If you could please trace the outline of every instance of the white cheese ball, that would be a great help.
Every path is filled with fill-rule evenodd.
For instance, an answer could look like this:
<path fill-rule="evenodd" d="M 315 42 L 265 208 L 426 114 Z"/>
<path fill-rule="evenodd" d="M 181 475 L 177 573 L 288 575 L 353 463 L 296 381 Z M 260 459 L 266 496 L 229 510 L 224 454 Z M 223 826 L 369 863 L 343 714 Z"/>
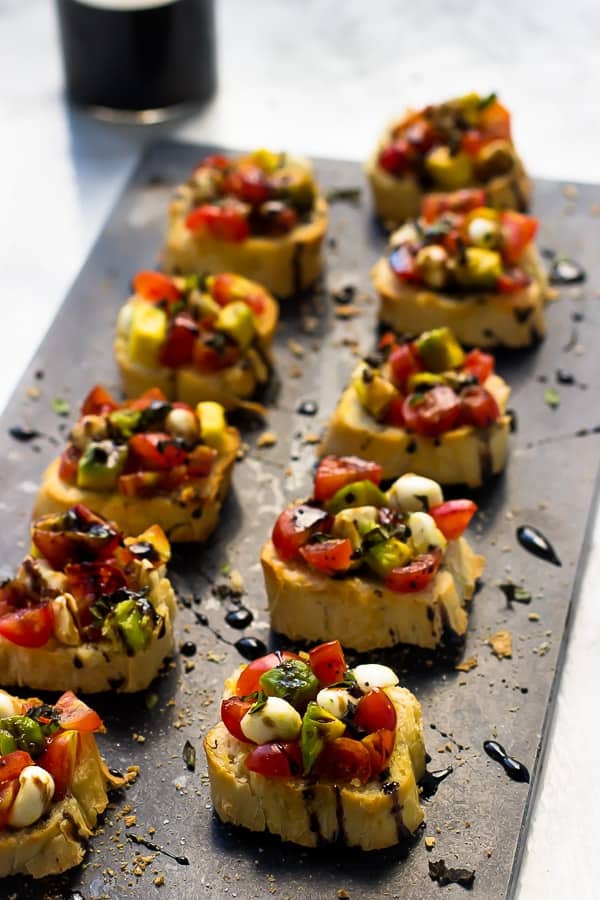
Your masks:
<path fill-rule="evenodd" d="M 431 479 L 408 472 L 397 479 L 387 492 L 387 497 L 390 507 L 400 512 L 407 513 L 426 510 L 443 503 L 443 495 L 440 485 Z"/>
<path fill-rule="evenodd" d="M 199 438 L 199 428 L 197 418 L 193 411 L 180 408 L 175 408 L 170 410 L 166 418 L 165 423 L 166 430 L 169 434 L 191 443 Z"/>
<path fill-rule="evenodd" d="M 339 719 L 343 719 L 354 702 L 349 692 L 343 688 L 325 688 L 319 691 L 316 700 L 317 704 L 322 708 Z"/>
<path fill-rule="evenodd" d="M 434 519 L 427 513 L 423 512 L 414 512 L 409 515 L 407 522 L 411 535 L 409 539 L 409 543 L 413 548 L 417 554 L 425 553 L 434 548 L 446 549 L 447 544 L 447 540 L 437 526 Z"/>
<path fill-rule="evenodd" d="M 6 691 L 0 689 L 0 717 L 7 717 L 21 714 L 20 706 L 15 701 Z"/>
<path fill-rule="evenodd" d="M 397 674 L 390 667 L 380 664 L 363 664 L 354 668 L 352 671 L 355 677 L 359 688 L 363 693 L 367 693 L 371 690 L 377 688 L 381 689 L 398 685 L 399 681 Z"/>
<path fill-rule="evenodd" d="M 240 723 L 241 731 L 248 740 L 261 744 L 277 740 L 288 741 L 295 740 L 301 732 L 302 720 L 300 715 L 290 703 L 280 697 L 268 697 L 265 704 L 254 713 L 249 712 L 244 715 Z"/>
<path fill-rule="evenodd" d="M 54 780 L 48 771 L 38 766 L 32 765 L 24 768 L 19 775 L 19 788 L 8 818 L 8 824 L 14 828 L 25 828 L 35 823 L 43 816 L 50 806 L 55 790 Z"/>

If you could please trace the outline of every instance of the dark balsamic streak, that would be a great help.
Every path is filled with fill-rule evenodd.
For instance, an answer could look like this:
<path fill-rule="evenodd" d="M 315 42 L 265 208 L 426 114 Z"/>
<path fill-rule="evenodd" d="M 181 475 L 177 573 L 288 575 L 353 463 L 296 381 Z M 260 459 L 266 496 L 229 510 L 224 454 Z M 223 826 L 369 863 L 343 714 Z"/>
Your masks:
<path fill-rule="evenodd" d="M 225 622 L 231 627 L 240 630 L 245 628 L 252 623 L 254 617 L 251 611 L 242 606 L 241 607 L 233 609 L 227 612 L 225 616 Z"/>
<path fill-rule="evenodd" d="M 488 740 L 484 742 L 483 747 L 488 756 L 495 761 L 501 764 L 508 776 L 513 780 L 518 782 L 529 783 L 530 779 L 530 775 L 528 769 L 519 761 L 507 754 L 503 746 L 494 740 Z"/>
<path fill-rule="evenodd" d="M 526 525 L 518 527 L 516 531 L 517 538 L 522 547 L 537 557 L 560 567 L 562 563 L 548 539 L 537 529 L 532 526 Z"/>
<path fill-rule="evenodd" d="M 215 629 L 211 626 L 207 616 L 205 614 L 195 611 L 194 614 L 196 623 L 206 628 L 220 641 L 230 646 L 237 646 L 237 645 L 223 637 L 220 632 Z"/>
<path fill-rule="evenodd" d="M 43 436 L 39 431 L 32 429 L 28 429 L 21 426 L 14 426 L 8 429 L 9 435 L 14 439 L 22 443 L 26 443 Z"/>
<path fill-rule="evenodd" d="M 337 837 L 339 841 L 346 843 L 345 819 L 340 788 L 336 785 L 334 785 L 334 790 L 336 805 L 337 831 Z"/>
<path fill-rule="evenodd" d="M 156 844 L 146 839 L 132 833 L 127 833 L 127 838 L 136 844 L 145 846 L 149 850 L 162 854 L 172 859 L 180 865 L 186 866 L 190 864 L 188 857 L 175 855 Z"/>
<path fill-rule="evenodd" d="M 233 645 L 242 657 L 251 661 L 259 658 L 267 653 L 267 649 L 266 645 L 262 640 L 252 637 L 243 637 L 234 643 Z"/>
<path fill-rule="evenodd" d="M 421 790 L 421 795 L 423 799 L 428 799 L 436 794 L 440 784 L 453 772 L 453 767 L 449 766 L 444 769 L 435 771 L 427 771 L 419 783 Z"/>

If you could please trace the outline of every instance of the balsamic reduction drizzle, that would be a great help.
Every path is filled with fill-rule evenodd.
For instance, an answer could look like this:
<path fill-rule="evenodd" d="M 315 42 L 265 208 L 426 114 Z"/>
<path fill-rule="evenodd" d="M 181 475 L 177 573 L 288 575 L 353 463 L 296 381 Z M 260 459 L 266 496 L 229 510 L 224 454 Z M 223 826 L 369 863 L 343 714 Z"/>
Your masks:
<path fill-rule="evenodd" d="M 530 775 L 528 770 L 524 764 L 507 754 L 503 746 L 494 740 L 488 740 L 484 742 L 483 747 L 488 756 L 502 765 L 507 775 L 513 780 L 519 782 L 529 783 L 530 779 Z"/>
<path fill-rule="evenodd" d="M 254 617 L 251 611 L 245 607 L 241 606 L 228 611 L 225 616 L 225 622 L 231 627 L 240 630 L 245 628 L 252 623 Z"/>
<path fill-rule="evenodd" d="M 523 525 L 518 527 L 516 531 L 517 538 L 522 547 L 537 557 L 560 567 L 562 563 L 548 539 L 535 527 L 527 525 Z"/>
<path fill-rule="evenodd" d="M 236 641 L 234 645 L 242 657 L 251 661 L 259 658 L 267 653 L 267 648 L 265 643 L 260 639 L 253 637 L 244 637 Z"/>

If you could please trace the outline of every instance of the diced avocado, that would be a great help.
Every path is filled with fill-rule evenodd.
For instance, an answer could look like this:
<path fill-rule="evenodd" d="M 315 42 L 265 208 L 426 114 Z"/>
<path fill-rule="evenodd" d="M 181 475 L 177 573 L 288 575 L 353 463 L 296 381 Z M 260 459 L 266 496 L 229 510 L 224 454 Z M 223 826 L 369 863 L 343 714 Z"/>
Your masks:
<path fill-rule="evenodd" d="M 372 482 L 367 480 L 352 483 L 338 490 L 328 502 L 326 506 L 328 512 L 335 515 L 345 509 L 360 507 L 371 506 L 379 508 L 385 506 L 387 502 L 386 495 Z"/>
<path fill-rule="evenodd" d="M 0 718 L 0 733 L 6 732 L 13 737 L 17 749 L 28 752 L 31 756 L 36 756 L 44 750 L 45 744 L 45 736 L 39 723 L 35 720 L 25 715 L 15 715 L 12 716 Z"/>
<path fill-rule="evenodd" d="M 407 378 L 406 387 L 408 393 L 423 391 L 440 384 L 446 384 L 445 376 L 431 372 L 415 373 Z"/>
<path fill-rule="evenodd" d="M 276 170 L 280 161 L 280 154 L 265 148 L 261 148 L 256 150 L 250 155 L 250 159 L 266 173 L 270 174 Z"/>
<path fill-rule="evenodd" d="M 502 273 L 502 261 L 499 252 L 476 247 L 468 247 L 465 252 L 465 261 L 457 265 L 455 271 L 455 277 L 460 284 L 465 287 L 484 289 L 494 288 L 498 279 Z"/>
<path fill-rule="evenodd" d="M 460 345 L 448 327 L 441 327 L 424 333 L 416 340 L 416 345 L 425 367 L 430 372 L 437 373 L 459 367 L 464 361 L 465 355 Z"/>
<path fill-rule="evenodd" d="M 335 516 L 331 532 L 336 538 L 346 538 L 350 540 L 353 551 L 361 548 L 363 535 L 376 526 L 377 522 L 377 508 L 374 506 L 365 506 L 348 509 L 344 509 Z"/>
<path fill-rule="evenodd" d="M 208 318 L 218 318 L 221 312 L 222 307 L 211 297 L 209 293 L 194 290 L 190 295 L 189 301 L 190 305 L 196 313 L 199 319 Z"/>
<path fill-rule="evenodd" d="M 164 310 L 145 301 L 133 304 L 131 322 L 128 340 L 128 356 L 132 361 L 145 366 L 156 366 L 159 352 L 166 338 L 168 323 L 168 318 Z"/>
<path fill-rule="evenodd" d="M 313 673 L 309 665 L 301 660 L 291 659 L 283 659 L 281 663 L 263 674 L 260 678 L 260 686 L 267 696 L 276 696 L 284 699 L 297 709 L 301 710 L 305 709 L 308 703 L 315 698 L 319 690 L 319 681 Z"/>
<path fill-rule="evenodd" d="M 277 198 L 284 200 L 289 200 L 298 210 L 307 210 L 311 208 L 314 202 L 316 191 L 314 179 L 309 168 L 292 161 L 274 174 L 273 181 Z"/>
<path fill-rule="evenodd" d="M 471 126 L 476 126 L 479 122 L 481 106 L 481 98 L 479 94 L 472 92 L 458 98 L 457 104 L 460 108 L 462 118 Z"/>
<path fill-rule="evenodd" d="M 222 308 L 215 323 L 215 329 L 228 335 L 242 350 L 248 347 L 253 341 L 256 331 L 253 314 L 249 306 L 244 301 L 235 301 Z"/>
<path fill-rule="evenodd" d="M 314 702 L 310 702 L 302 721 L 302 728 L 300 741 L 305 775 L 309 773 L 320 754 L 326 741 L 330 741 L 340 737 L 346 729 L 346 724 Z"/>
<path fill-rule="evenodd" d="M 111 425 L 120 432 L 123 437 L 128 438 L 132 436 L 139 426 L 142 413 L 138 410 L 125 408 L 116 410 L 109 414 L 109 421 Z"/>
<path fill-rule="evenodd" d="M 11 732 L 3 728 L 0 732 L 0 757 L 4 756 L 17 750 L 17 743 Z"/>
<path fill-rule="evenodd" d="M 427 157 L 425 163 L 428 172 L 437 186 L 446 190 L 453 190 L 467 187 L 473 180 L 473 166 L 469 156 L 462 152 L 452 154 L 447 146 L 438 146 L 431 151 Z"/>
<path fill-rule="evenodd" d="M 204 443 L 208 446 L 218 450 L 222 448 L 227 426 L 224 409 L 219 403 L 212 401 L 203 401 L 196 405 L 196 413 L 200 424 L 201 436 Z"/>
<path fill-rule="evenodd" d="M 378 370 L 365 365 L 360 365 L 356 370 L 353 376 L 352 382 L 361 403 L 371 414 L 376 420 L 383 419 L 398 392 L 392 383 L 381 375 Z"/>
<path fill-rule="evenodd" d="M 134 654 L 145 649 L 150 641 L 153 625 L 152 618 L 135 599 L 131 598 L 117 603 L 105 624 L 109 627 L 117 629 L 128 649 Z"/>
<path fill-rule="evenodd" d="M 393 568 L 401 567 L 411 558 L 412 554 L 409 545 L 393 537 L 370 546 L 364 557 L 365 561 L 374 572 L 382 578 L 385 578 Z"/>
<path fill-rule="evenodd" d="M 109 441 L 101 441 L 88 444 L 78 464 L 77 479 L 77 488 L 101 491 L 114 489 L 124 468 L 128 452 L 127 445 L 116 445 Z"/>

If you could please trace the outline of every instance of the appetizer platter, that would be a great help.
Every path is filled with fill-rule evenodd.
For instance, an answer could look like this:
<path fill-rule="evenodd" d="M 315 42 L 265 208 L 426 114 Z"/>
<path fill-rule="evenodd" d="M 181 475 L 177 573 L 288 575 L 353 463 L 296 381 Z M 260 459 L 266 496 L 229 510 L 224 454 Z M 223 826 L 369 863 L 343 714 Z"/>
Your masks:
<path fill-rule="evenodd" d="M 222 696 L 237 697 L 241 665 L 279 647 L 300 654 L 307 649 L 270 631 L 260 552 L 282 510 L 312 493 L 319 443 L 354 370 L 378 349 L 377 301 L 368 273 L 385 252 L 386 236 L 374 219 L 367 185 L 358 163 L 316 160 L 313 169 L 330 211 L 324 248 L 325 280 L 300 300 L 281 300 L 279 325 L 272 344 L 273 371 L 264 396 L 265 420 L 238 411 L 231 420 L 241 433 L 241 449 L 215 530 L 202 545 L 172 544 L 167 574 L 178 597 L 174 654 L 155 681 L 139 694 L 98 694 L 91 698 L 108 731 L 97 738 L 102 755 L 113 772 L 140 766 L 138 780 L 114 797 L 83 865 L 42 882 L 45 893 L 63 897 L 212 896 L 368 897 L 376 894 L 413 900 L 445 894 L 457 898 L 468 883 L 475 898 L 512 895 L 543 756 L 572 607 L 585 557 L 600 438 L 593 400 L 600 386 L 600 372 L 593 350 L 600 322 L 596 290 L 599 272 L 594 253 L 599 227 L 591 209 L 599 203 L 598 188 L 534 181 L 531 213 L 539 220 L 538 246 L 555 255 L 544 264 L 575 277 L 545 309 L 546 337 L 536 348 L 496 353 L 496 375 L 509 385 L 512 424 L 505 470 L 474 491 L 444 486 L 443 501 L 470 498 L 478 507 L 463 538 L 486 565 L 470 608 L 465 641 L 437 648 L 397 646 L 363 655 L 346 649 L 347 667 L 357 679 L 365 663 L 396 672 L 403 700 L 393 701 L 398 723 L 402 705 L 421 714 L 411 733 L 395 737 L 394 753 L 414 754 L 402 788 L 411 814 L 407 830 L 416 832 L 393 847 L 381 834 L 372 838 L 372 850 L 303 846 L 244 826 L 245 801 L 221 822 L 212 808 L 210 778 L 217 810 L 230 781 L 222 759 L 203 756 L 203 741 L 219 725 Z M 87 390 L 100 383 L 120 402 L 120 373 L 111 353 L 117 319 L 136 273 L 158 267 L 172 194 L 201 159 L 223 150 L 166 142 L 146 153 L 2 417 L 2 575 L 12 578 L 30 549 L 30 515 L 46 468 L 64 451 Z M 331 809 L 316 803 L 325 837 L 344 834 L 344 809 Z M 40 883 L 15 877 L 2 882 L 7 894 L 39 897 Z M 333 703 L 325 687 L 320 682 L 319 704 Z M 580 281 L 576 263 L 587 269 L 587 281 Z M 338 817 L 331 831 L 325 830 L 329 815 Z M 423 774 L 423 751 L 431 757 Z"/>

